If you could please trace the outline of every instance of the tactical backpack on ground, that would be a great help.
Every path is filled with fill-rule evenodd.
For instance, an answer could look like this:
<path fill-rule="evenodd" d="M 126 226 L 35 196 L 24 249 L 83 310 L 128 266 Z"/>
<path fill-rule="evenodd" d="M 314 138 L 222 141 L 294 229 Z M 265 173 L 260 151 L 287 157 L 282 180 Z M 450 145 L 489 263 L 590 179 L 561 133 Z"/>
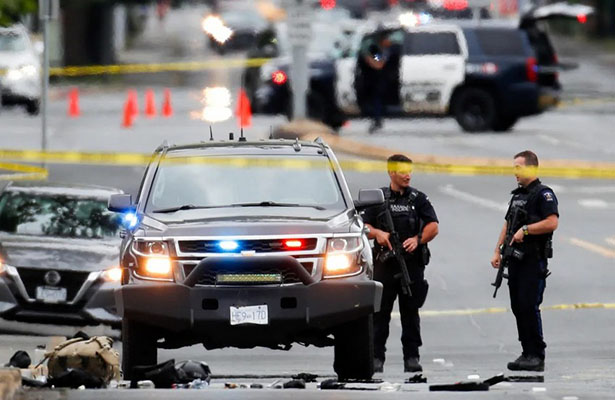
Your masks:
<path fill-rule="evenodd" d="M 94 377 L 99 378 L 102 383 L 106 386 L 112 379 L 120 380 L 119 353 L 112 348 L 113 343 L 113 339 L 105 336 L 95 336 L 88 339 L 79 337 L 71 339 L 59 344 L 52 350 L 45 353 L 45 359 L 48 359 L 49 379 L 59 378 L 65 376 L 67 372 L 74 370 L 80 370 Z"/>

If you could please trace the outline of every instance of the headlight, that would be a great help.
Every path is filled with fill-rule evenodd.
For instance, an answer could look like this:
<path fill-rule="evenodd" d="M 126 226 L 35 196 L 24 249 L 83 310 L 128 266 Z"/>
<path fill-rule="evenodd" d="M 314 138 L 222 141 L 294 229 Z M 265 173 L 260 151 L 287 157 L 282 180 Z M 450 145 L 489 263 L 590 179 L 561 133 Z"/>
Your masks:
<path fill-rule="evenodd" d="M 20 80 L 25 78 L 29 78 L 36 77 L 38 73 L 38 68 L 34 65 L 30 64 L 28 65 L 24 65 L 18 68 L 9 69 L 7 73 L 7 80 Z"/>
<path fill-rule="evenodd" d="M 119 267 L 113 267 L 106 270 L 102 273 L 102 277 L 105 281 L 112 282 L 120 282 L 122 275 L 122 269 Z"/>
<path fill-rule="evenodd" d="M 157 240 L 141 241 L 137 241 L 133 242 L 133 249 L 138 255 L 147 256 L 169 256 L 168 246 L 166 242 L 161 241 Z"/>
<path fill-rule="evenodd" d="M 2 259 L 0 259 L 0 275 L 1 275 L 5 272 L 6 268 L 4 263 Z"/>
<path fill-rule="evenodd" d="M 144 259 L 145 263 L 144 268 L 139 270 L 139 274 L 149 277 L 155 278 L 159 278 L 170 279 L 172 276 L 172 269 L 171 260 L 167 257 L 148 257 Z"/>
<path fill-rule="evenodd" d="M 349 237 L 345 238 L 333 238 L 328 240 L 324 268 L 324 277 L 336 277 L 352 275 L 360 272 L 362 267 L 358 262 L 359 253 L 362 249 L 362 242 L 360 237 Z"/>

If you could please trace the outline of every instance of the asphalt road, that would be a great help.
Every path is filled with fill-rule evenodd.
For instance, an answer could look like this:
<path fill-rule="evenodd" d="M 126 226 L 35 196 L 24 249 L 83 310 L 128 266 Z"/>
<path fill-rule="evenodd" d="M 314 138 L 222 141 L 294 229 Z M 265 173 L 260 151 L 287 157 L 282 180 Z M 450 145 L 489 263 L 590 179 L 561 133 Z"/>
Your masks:
<path fill-rule="evenodd" d="M 418 174 L 413 179 L 413 185 L 429 194 L 441 221 L 441 233 L 431 246 L 433 259 L 426 273 L 432 287 L 423 312 L 423 336 L 422 361 L 429 383 L 452 383 L 474 375 L 486 378 L 505 371 L 505 363 L 517 357 L 520 350 L 516 339 L 514 319 L 510 312 L 497 310 L 508 306 L 506 287 L 501 290 L 497 299 L 492 299 L 492 282 L 495 272 L 489 265 L 489 259 L 502 222 L 509 189 L 514 188 L 514 177 L 466 177 Z M 560 201 L 561 225 L 555 237 L 555 257 L 552 262 L 553 276 L 549 276 L 543 311 L 546 340 L 548 344 L 545 383 L 498 384 L 491 391 L 491 397 L 522 398 L 608 398 L 614 385 L 613 340 L 612 327 L 615 323 L 614 309 L 592 308 L 557 309 L 558 306 L 586 303 L 615 303 L 615 282 L 609 278 L 615 251 L 613 244 L 612 209 L 582 206 L 590 199 L 609 199 L 615 191 L 615 182 L 565 179 L 545 181 L 555 187 Z M 271 384 L 279 375 L 284 382 L 292 374 L 303 372 L 315 373 L 322 377 L 332 377 L 332 348 L 296 347 L 287 352 L 264 349 L 243 350 L 227 349 L 207 351 L 198 345 L 174 351 L 160 350 L 158 359 L 197 359 L 207 361 L 217 377 L 209 390 L 224 398 L 270 398 L 272 389 L 221 391 L 225 382 Z M 138 168 L 64 166 L 51 166 L 51 179 L 78 181 L 117 186 L 129 192 L 136 190 L 141 172 Z M 393 384 L 402 383 L 410 374 L 403 374 L 399 318 L 394 316 L 385 372 L 374 377 Z M 167 391 L 67 391 L 64 398 L 196 398 L 194 391 L 168 392 Z M 15 350 L 24 349 L 33 354 L 35 346 L 46 343 L 47 338 L 22 335 L 2 335 L 0 339 L 0 360 L 7 360 Z M 316 393 L 314 383 L 304 392 L 277 391 L 274 396 L 285 397 L 365 398 L 385 391 L 372 392 Z M 378 187 L 386 182 L 384 174 L 362 174 L 348 171 L 346 176 L 355 195 L 360 188 Z M 450 398 L 441 394 L 429 393 L 427 384 L 401 385 L 400 390 L 415 392 L 419 397 Z M 582 246 L 575 239 L 603 248 L 611 253 L 598 253 L 591 247 Z M 376 383 L 368 386 L 373 388 L 396 389 Z M 46 333 L 45 329 L 37 325 L 31 332 Z M 62 334 L 62 328 L 54 327 L 49 333 Z M 263 380 L 247 375 L 267 375 Z M 76 330 L 67 328 L 66 335 Z M 397 398 L 400 393 L 387 393 Z"/>

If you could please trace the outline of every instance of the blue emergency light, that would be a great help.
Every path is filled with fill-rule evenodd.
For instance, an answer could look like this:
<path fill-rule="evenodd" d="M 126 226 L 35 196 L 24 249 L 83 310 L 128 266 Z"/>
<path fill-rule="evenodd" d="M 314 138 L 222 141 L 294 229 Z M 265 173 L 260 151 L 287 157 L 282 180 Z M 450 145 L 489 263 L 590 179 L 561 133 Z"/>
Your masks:
<path fill-rule="evenodd" d="M 232 251 L 236 250 L 239 246 L 239 244 L 235 241 L 229 240 L 227 241 L 222 241 L 218 243 L 218 245 L 222 250 L 227 251 Z"/>

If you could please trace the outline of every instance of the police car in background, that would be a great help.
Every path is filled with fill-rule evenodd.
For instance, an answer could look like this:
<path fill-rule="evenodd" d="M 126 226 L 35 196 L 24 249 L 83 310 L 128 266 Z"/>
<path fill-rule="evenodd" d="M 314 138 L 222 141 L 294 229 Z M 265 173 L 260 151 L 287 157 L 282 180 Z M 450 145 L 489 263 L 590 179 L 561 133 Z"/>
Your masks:
<path fill-rule="evenodd" d="M 355 41 L 350 55 L 337 61 L 336 102 L 347 115 L 365 115 L 369 104 L 366 80 L 359 65 L 370 43 L 376 43 L 378 35 L 386 35 L 393 44 L 389 52 L 387 80 L 384 97 L 385 116 L 453 116 L 465 132 L 508 131 L 522 117 L 541 113 L 558 103 L 561 89 L 557 74 L 562 68 L 545 30 L 540 25 L 540 21 L 555 17 L 574 18 L 583 23 L 593 9 L 587 6 L 558 3 L 533 9 L 523 15 L 519 22 L 499 21 L 434 22 L 429 14 L 402 14 L 395 24 L 366 27 Z"/>

